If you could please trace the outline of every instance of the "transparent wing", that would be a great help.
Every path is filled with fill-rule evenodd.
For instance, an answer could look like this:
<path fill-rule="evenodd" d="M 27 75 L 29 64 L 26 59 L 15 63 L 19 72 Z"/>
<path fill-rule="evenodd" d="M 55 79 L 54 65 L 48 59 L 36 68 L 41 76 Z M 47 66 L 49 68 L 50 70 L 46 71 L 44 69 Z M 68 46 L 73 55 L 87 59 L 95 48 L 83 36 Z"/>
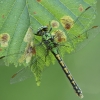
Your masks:
<path fill-rule="evenodd" d="M 67 42 L 60 48 L 63 48 L 64 51 L 65 49 L 68 54 L 73 53 L 75 53 L 80 50 L 89 43 L 92 39 L 96 37 L 98 33 L 99 35 L 100 31 L 100 27 L 98 26 L 93 26 L 93 27 L 85 31 L 84 31 L 77 35 L 70 34 L 68 35 L 69 39 L 68 37 Z"/>
<path fill-rule="evenodd" d="M 77 41 L 76 47 L 75 48 L 75 52 L 76 52 L 80 50 L 89 43 L 92 39 L 96 37 L 98 33 L 99 35 L 100 31 L 100 27 L 96 26 L 93 26 L 93 27 L 86 31 L 77 36 L 76 35 L 76 39 L 74 38 L 73 37 L 73 41 Z M 85 38 L 81 41 L 80 37 L 81 39 L 81 37 Z M 78 39 L 77 40 L 77 38 L 78 38 Z M 78 43 L 79 42 L 81 43 Z"/>
<path fill-rule="evenodd" d="M 23 68 L 13 75 L 10 80 L 10 84 L 13 84 L 27 79 L 28 78 L 29 78 L 33 76 L 33 72 L 32 74 L 30 67 L 26 67 L 24 68 Z"/>

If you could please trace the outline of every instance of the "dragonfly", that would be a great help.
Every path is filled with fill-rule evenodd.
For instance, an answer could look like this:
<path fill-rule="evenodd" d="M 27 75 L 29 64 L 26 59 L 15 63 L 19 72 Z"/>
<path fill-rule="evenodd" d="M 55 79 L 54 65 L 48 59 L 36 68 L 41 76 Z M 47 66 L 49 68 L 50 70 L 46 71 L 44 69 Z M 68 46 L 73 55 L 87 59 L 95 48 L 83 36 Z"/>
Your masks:
<path fill-rule="evenodd" d="M 81 90 L 78 86 L 71 74 L 66 65 L 59 54 L 58 47 L 57 49 L 58 45 L 54 40 L 54 37 L 50 34 L 50 30 L 51 32 L 52 28 L 48 31 L 48 28 L 46 27 L 42 27 L 39 31 L 38 30 L 36 35 L 42 36 L 42 41 L 45 45 L 47 49 L 47 51 L 50 50 L 55 57 L 62 68 L 67 77 L 72 85 L 74 89 L 79 97 L 83 98 L 83 95 Z"/>
<path fill-rule="evenodd" d="M 77 95 L 81 98 L 83 98 L 83 94 L 82 91 L 74 79 L 67 66 L 64 62 L 59 52 L 59 47 L 69 48 L 69 45 L 64 44 L 63 46 L 62 44 L 60 45 L 57 41 L 56 43 L 55 38 L 57 38 L 57 36 L 51 34 L 52 28 L 53 27 L 48 28 L 48 26 L 41 26 L 38 30 L 34 35 L 41 37 L 41 43 L 35 46 L 38 46 L 36 47 L 43 46 L 44 46 L 46 51 L 45 60 L 48 55 L 50 51 L 54 56 L 58 62 L 66 76 L 71 84 Z M 33 76 L 33 74 L 30 69 L 31 66 L 30 64 L 30 66 L 30 67 L 26 66 L 28 67 L 23 68 L 16 73 L 12 76 L 10 82 L 11 84 L 22 81 L 28 78 Z M 74 47 L 74 45 L 72 41 L 75 41 L 82 36 L 85 36 L 84 42 L 86 43 L 84 44 L 88 43 L 89 39 L 90 40 L 89 36 L 90 34 L 94 35 L 91 37 L 95 37 L 98 32 L 95 33 L 95 30 L 93 33 L 93 29 L 94 31 L 96 27 L 97 28 L 99 26 L 95 26 L 91 27 L 91 28 L 87 30 L 82 32 L 82 33 L 78 35 L 74 35 L 73 38 L 70 39 L 70 37 L 67 42 L 72 44 L 73 49 Z M 32 53 L 36 53 L 35 50 L 34 46 L 29 45 L 27 51 L 25 52 Z M 31 64 L 35 64 L 33 63 L 37 61 L 36 60 L 40 58 L 37 57 L 37 59 L 34 59 L 34 60 Z M 8 56 L 3 56 L 1 57 L 0 58 L 1 59 L 6 57 Z M 84 45 L 83 46 L 81 42 L 78 46 L 81 45 L 82 48 Z M 89 9 L 91 7 L 89 7 L 85 9 L 85 11 Z M 58 33 L 61 31 L 57 31 L 54 33 Z M 75 24 L 76 22 L 79 19 L 76 19 Z M 80 15 L 81 16 L 84 12 Z"/>

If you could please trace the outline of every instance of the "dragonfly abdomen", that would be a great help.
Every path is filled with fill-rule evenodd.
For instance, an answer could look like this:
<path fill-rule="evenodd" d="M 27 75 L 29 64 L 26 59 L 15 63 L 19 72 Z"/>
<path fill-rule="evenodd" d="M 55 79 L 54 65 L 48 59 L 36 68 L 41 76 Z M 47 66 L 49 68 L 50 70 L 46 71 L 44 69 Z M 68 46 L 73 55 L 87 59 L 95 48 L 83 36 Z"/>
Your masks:
<path fill-rule="evenodd" d="M 72 85 L 77 95 L 81 98 L 83 98 L 83 95 L 81 90 L 75 81 L 67 67 L 62 59 L 59 54 L 60 53 L 57 54 L 52 51 L 53 55 L 54 55 L 61 66 L 64 72 Z"/>

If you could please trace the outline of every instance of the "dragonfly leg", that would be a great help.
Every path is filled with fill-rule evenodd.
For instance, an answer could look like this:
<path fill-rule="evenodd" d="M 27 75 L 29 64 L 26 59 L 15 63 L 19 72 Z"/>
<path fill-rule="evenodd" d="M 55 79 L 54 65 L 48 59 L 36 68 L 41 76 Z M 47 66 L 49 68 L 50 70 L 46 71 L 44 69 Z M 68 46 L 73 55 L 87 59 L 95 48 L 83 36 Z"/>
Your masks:
<path fill-rule="evenodd" d="M 51 26 L 48 32 L 50 33 L 52 31 L 52 27 Z"/>

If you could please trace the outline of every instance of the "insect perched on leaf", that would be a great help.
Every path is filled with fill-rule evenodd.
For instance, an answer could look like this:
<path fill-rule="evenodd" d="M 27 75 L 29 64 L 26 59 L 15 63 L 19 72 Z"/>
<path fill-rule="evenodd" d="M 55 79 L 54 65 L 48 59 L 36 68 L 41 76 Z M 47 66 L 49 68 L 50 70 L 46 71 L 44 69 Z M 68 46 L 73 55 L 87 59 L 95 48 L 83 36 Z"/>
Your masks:
<path fill-rule="evenodd" d="M 18 60 L 18 61 L 21 65 L 22 62 L 23 64 L 26 63 L 27 65 L 28 66 L 24 68 L 19 71 L 12 76 L 10 82 L 12 84 L 17 82 L 22 81 L 34 75 L 31 73 L 33 72 L 36 78 L 37 84 L 38 85 L 40 85 L 40 76 L 42 75 L 38 74 L 42 72 L 40 71 L 44 71 L 43 70 L 42 66 L 43 67 L 49 63 L 53 62 L 53 59 L 56 58 L 62 69 L 69 80 L 71 84 L 77 95 L 81 98 L 83 98 L 83 95 L 81 90 L 75 81 L 66 65 L 61 57 L 61 51 L 63 51 L 69 53 L 74 52 L 77 50 L 77 46 L 81 47 L 79 49 L 83 47 L 85 42 L 85 44 L 92 38 L 89 37 L 95 37 L 98 32 L 95 31 L 95 29 L 99 26 L 94 26 L 91 28 L 90 29 L 81 31 L 81 33 L 73 34 L 75 33 L 70 33 L 70 32 L 66 34 L 64 31 L 59 29 L 55 30 L 52 33 L 52 27 L 48 28 L 47 26 L 41 26 L 36 33 L 35 32 L 33 37 L 32 31 L 33 30 L 29 27 L 25 37 L 24 39 L 24 43 L 25 41 L 27 45 L 26 46 L 25 51 L 21 52 L 22 53 L 17 53 L 4 56 L 2 56 L 0 57 L 1 59 L 9 56 L 21 54 Z M 75 21 L 69 16 L 63 16 L 61 19 L 61 23 L 64 29 L 70 31 L 70 29 L 74 27 L 74 24 L 78 22 L 79 16 Z M 52 24 L 55 28 L 59 27 L 59 23 L 53 20 L 52 23 Z M 87 10 L 91 7 L 89 7 L 83 12 L 82 12 L 80 16 Z M 84 42 L 82 45 L 83 40 Z M 37 71 L 38 69 L 38 73 Z"/>

